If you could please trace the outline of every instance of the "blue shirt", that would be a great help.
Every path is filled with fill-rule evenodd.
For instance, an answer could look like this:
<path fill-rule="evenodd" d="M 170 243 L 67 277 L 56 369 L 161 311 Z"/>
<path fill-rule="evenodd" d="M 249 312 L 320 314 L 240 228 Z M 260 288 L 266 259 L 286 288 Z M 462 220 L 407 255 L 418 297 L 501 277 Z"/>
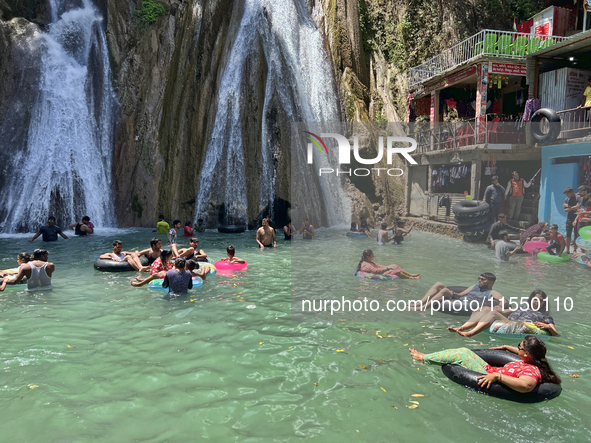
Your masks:
<path fill-rule="evenodd" d="M 185 295 L 187 294 L 189 289 L 192 289 L 193 286 L 192 281 L 192 276 L 189 270 L 184 269 L 180 272 L 174 269 L 167 272 L 162 285 L 163 288 L 169 288 L 168 297 L 171 297 Z"/>

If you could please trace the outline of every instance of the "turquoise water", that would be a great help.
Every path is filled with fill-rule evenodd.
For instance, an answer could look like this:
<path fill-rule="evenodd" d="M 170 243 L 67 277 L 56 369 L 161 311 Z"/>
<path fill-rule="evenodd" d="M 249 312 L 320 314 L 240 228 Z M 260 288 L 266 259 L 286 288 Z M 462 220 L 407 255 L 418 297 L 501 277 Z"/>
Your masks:
<path fill-rule="evenodd" d="M 506 440 L 524 442 L 588 441 L 591 404 L 590 326 L 571 314 L 553 312 L 561 337 L 547 339 L 549 361 L 563 379 L 563 392 L 556 400 L 526 406 L 473 393 L 447 379 L 437 367 L 418 364 L 409 359 L 408 346 L 429 352 L 459 346 L 484 347 L 513 342 L 483 334 L 467 340 L 444 329 L 462 320 L 452 316 L 435 319 L 424 313 L 407 313 L 390 321 L 372 322 L 372 312 L 356 321 L 292 322 L 290 290 L 335 291 L 350 298 L 409 299 L 423 295 L 435 280 L 457 285 L 472 285 L 480 272 L 489 271 L 499 276 L 495 288 L 506 296 L 522 296 L 539 287 L 551 295 L 572 296 L 577 313 L 590 312 L 589 271 L 578 264 L 545 264 L 526 255 L 512 258 L 509 264 L 497 263 L 487 248 L 417 231 L 401 246 L 378 247 L 374 240 L 345 238 L 343 229 L 318 230 L 318 238 L 312 242 L 294 241 L 293 246 L 278 240 L 278 250 L 257 250 L 253 231 L 233 236 L 207 232 L 200 236 L 200 246 L 215 260 L 224 256 L 227 243 L 235 243 L 238 256 L 249 261 L 248 270 L 232 277 L 214 276 L 185 300 L 163 300 L 161 291 L 130 287 L 129 281 L 136 273 L 100 273 L 91 266 L 98 254 L 109 251 L 112 239 L 122 239 L 125 250 L 148 247 L 152 233 L 147 230 L 114 230 L 99 235 L 48 244 L 19 235 L 0 238 L 0 269 L 14 267 L 17 252 L 46 246 L 56 267 L 53 291 L 28 293 L 13 287 L 0 294 L 0 325 L 2 376 L 0 395 L 0 433 L 3 441 L 178 441 L 182 439 L 222 441 L 298 441 L 303 437 L 322 441 L 431 441 L 446 442 Z M 397 263 L 410 272 L 421 272 L 421 281 L 372 282 L 351 276 L 363 248 L 372 248 L 379 264 Z M 292 264 L 295 277 L 290 287 Z M 331 319 L 347 320 L 346 314 Z"/>

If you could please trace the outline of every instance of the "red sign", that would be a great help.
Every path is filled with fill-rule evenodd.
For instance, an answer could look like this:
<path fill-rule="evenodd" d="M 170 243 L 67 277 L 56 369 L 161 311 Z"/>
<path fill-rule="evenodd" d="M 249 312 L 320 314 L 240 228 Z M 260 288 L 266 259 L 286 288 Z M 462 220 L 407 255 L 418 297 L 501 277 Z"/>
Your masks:
<path fill-rule="evenodd" d="M 425 93 L 427 93 L 450 86 L 463 80 L 471 76 L 476 74 L 476 66 L 471 66 L 451 76 L 444 78 L 433 84 L 429 85 L 425 87 Z"/>
<path fill-rule="evenodd" d="M 505 74 L 518 75 L 525 76 L 527 71 L 526 65 L 521 65 L 506 63 L 498 63 L 492 62 L 492 68 L 491 73 L 501 74 Z"/>

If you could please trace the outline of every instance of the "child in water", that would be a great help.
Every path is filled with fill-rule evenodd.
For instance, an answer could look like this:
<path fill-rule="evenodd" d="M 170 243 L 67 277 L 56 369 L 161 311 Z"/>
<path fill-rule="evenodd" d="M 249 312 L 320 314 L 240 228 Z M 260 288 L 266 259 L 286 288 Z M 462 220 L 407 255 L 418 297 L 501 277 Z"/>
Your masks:
<path fill-rule="evenodd" d="M 205 282 L 207 275 L 209 271 L 208 267 L 200 268 L 199 262 L 193 259 L 191 259 L 186 261 L 186 265 L 185 269 L 186 269 L 191 272 L 192 275 L 195 276 L 199 277 Z"/>
<path fill-rule="evenodd" d="M 235 257 L 235 248 L 233 245 L 229 245 L 226 250 L 227 252 L 227 258 L 223 258 L 219 261 L 227 261 L 230 263 L 246 263 L 246 261 L 242 259 Z"/>

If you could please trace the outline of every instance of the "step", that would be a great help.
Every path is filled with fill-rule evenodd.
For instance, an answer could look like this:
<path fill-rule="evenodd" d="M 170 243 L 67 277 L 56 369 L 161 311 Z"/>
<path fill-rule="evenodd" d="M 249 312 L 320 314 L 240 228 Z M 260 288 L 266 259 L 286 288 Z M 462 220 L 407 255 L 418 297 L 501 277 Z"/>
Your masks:
<path fill-rule="evenodd" d="M 523 221 L 529 223 L 530 225 L 533 224 L 536 218 L 533 214 L 527 214 L 521 213 L 520 216 L 519 221 L 521 222 Z"/>
<path fill-rule="evenodd" d="M 520 234 L 514 233 L 509 233 L 508 238 L 509 236 L 509 240 L 514 241 L 519 240 L 520 238 Z"/>
<path fill-rule="evenodd" d="M 523 214 L 529 214 L 527 215 L 533 214 L 533 207 L 522 207 L 521 210 L 520 215 Z"/>

